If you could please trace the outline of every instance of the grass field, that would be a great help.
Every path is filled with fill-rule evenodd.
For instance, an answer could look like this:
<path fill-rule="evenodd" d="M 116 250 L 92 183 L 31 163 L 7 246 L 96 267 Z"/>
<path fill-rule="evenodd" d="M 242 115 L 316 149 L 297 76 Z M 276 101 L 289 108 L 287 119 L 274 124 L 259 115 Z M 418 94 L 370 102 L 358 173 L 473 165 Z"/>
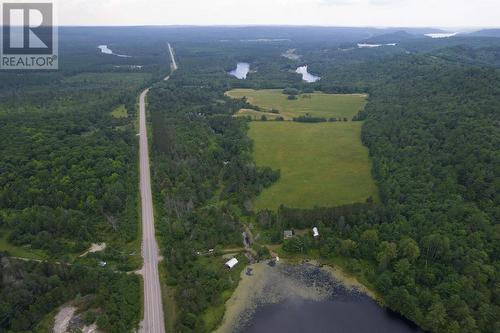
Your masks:
<path fill-rule="evenodd" d="M 112 115 L 114 118 L 118 118 L 118 119 L 122 118 L 126 118 L 128 117 L 128 113 L 126 108 L 125 105 L 120 105 L 112 111 Z"/>
<path fill-rule="evenodd" d="M 281 170 L 281 176 L 278 182 L 263 191 L 254 201 L 254 209 L 277 209 L 280 204 L 298 208 L 311 208 L 315 206 L 334 206 L 357 202 L 364 202 L 371 196 L 374 200 L 378 200 L 378 192 L 371 175 L 371 165 L 367 148 L 361 144 L 361 130 L 362 122 L 343 122 L 301 123 L 289 121 L 280 122 L 274 121 L 255 121 L 250 124 L 249 136 L 254 140 L 254 155 L 257 165 Z M 249 101 L 262 108 L 278 108 L 283 115 L 284 109 L 291 118 L 307 111 L 311 115 L 325 117 L 345 117 L 350 119 L 365 105 L 366 95 L 332 95 L 316 93 L 310 98 L 289 101 L 279 90 L 233 90 L 227 94 L 234 97 L 248 96 Z"/>
<path fill-rule="evenodd" d="M 272 89 L 263 90 L 241 89 L 235 89 L 226 93 L 229 97 L 238 98 L 247 97 L 248 102 L 259 107 L 264 111 L 268 111 L 272 109 L 277 109 L 282 117 L 286 120 L 292 119 L 294 117 L 309 115 L 317 117 L 330 118 L 334 117 L 351 120 L 353 116 L 357 114 L 359 110 L 363 109 L 366 102 L 366 95 L 362 94 L 342 95 L 319 93 L 321 92 L 300 95 L 297 100 L 290 100 L 282 92 L 282 90 Z"/>
<path fill-rule="evenodd" d="M 10 256 L 29 259 L 42 260 L 46 258 L 45 254 L 39 250 L 34 250 L 27 247 L 23 247 L 14 245 L 8 242 L 8 235 L 9 235 L 8 231 L 4 229 L 0 229 L 0 251 L 4 252 L 8 252 Z"/>

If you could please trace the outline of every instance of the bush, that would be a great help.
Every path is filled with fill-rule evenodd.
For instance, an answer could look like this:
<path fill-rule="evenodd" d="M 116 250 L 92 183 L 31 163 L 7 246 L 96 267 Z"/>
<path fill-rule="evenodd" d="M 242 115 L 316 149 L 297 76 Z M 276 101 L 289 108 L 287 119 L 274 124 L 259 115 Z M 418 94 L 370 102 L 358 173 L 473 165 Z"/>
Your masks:
<path fill-rule="evenodd" d="M 287 95 L 291 95 L 295 96 L 300 94 L 300 91 L 299 90 L 295 88 L 289 88 L 291 87 L 283 89 L 283 94 Z"/>
<path fill-rule="evenodd" d="M 293 117 L 293 121 L 297 122 L 312 123 L 326 122 L 328 120 L 325 118 L 317 117 L 305 116 L 302 116 L 294 118 Z"/>
<path fill-rule="evenodd" d="M 84 314 L 83 318 L 85 325 L 89 325 L 93 324 L 96 320 L 97 316 L 95 311 L 93 310 L 89 310 Z"/>

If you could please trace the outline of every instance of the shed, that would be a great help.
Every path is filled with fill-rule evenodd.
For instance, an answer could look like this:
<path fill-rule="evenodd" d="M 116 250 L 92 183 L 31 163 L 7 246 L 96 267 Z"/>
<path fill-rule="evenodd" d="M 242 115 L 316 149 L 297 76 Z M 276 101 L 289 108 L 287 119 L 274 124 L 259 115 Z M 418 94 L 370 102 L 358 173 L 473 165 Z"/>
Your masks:
<path fill-rule="evenodd" d="M 319 232 L 317 227 L 313 227 L 312 231 L 313 233 L 313 237 L 319 237 Z"/>
<path fill-rule="evenodd" d="M 293 231 L 291 230 L 284 230 L 284 239 L 288 239 L 293 237 Z"/>
<path fill-rule="evenodd" d="M 231 259 L 225 263 L 225 266 L 229 268 L 230 269 L 232 269 L 238 262 L 239 261 L 235 258 L 233 258 Z"/>

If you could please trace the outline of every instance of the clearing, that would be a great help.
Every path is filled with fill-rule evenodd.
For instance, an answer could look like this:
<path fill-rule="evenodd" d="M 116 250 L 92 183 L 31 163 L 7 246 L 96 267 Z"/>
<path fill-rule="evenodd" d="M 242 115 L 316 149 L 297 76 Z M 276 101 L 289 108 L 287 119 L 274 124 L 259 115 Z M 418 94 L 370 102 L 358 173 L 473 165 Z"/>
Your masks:
<path fill-rule="evenodd" d="M 125 105 L 120 105 L 112 111 L 112 115 L 113 117 L 118 119 L 122 118 L 126 118 L 128 117 L 128 113 L 126 108 Z"/>
<path fill-rule="evenodd" d="M 351 120 L 353 116 L 363 109 L 366 103 L 367 94 L 327 94 L 319 92 L 300 94 L 297 100 L 289 100 L 287 95 L 283 94 L 281 89 L 267 89 L 263 90 L 243 89 L 234 89 L 226 93 L 226 95 L 235 98 L 241 98 L 246 97 L 249 103 L 259 107 L 263 111 L 268 112 L 274 109 L 279 111 L 279 114 L 274 116 L 281 116 L 286 120 L 290 120 L 294 117 L 309 115 L 314 117 L 331 118 L 347 118 Z"/>
<path fill-rule="evenodd" d="M 276 209 L 282 204 L 289 207 L 304 208 L 335 206 L 358 202 L 364 202 L 370 197 L 378 201 L 378 191 L 371 175 L 371 164 L 367 148 L 362 145 L 361 138 L 362 122 L 343 121 L 339 122 L 303 123 L 288 121 L 252 121 L 250 125 L 249 135 L 255 143 L 254 155 L 257 165 L 281 170 L 281 177 L 276 183 L 262 192 L 253 202 L 254 209 Z M 239 89 L 228 92 L 228 96 L 247 96 L 248 100 L 263 109 L 276 108 L 282 116 L 286 109 L 287 117 L 293 117 L 308 112 L 311 116 L 352 118 L 365 104 L 366 95 L 332 95 L 320 93 L 306 94 L 312 96 L 305 98 L 299 96 L 297 100 L 290 100 L 278 90 L 243 90 Z M 252 92 L 251 97 L 245 92 Z"/>
<path fill-rule="evenodd" d="M 8 252 L 10 256 L 20 258 L 30 259 L 37 260 L 42 260 L 46 258 L 45 254 L 40 250 L 31 249 L 30 247 L 26 246 L 19 246 L 12 244 L 8 241 L 8 237 L 10 233 L 5 229 L 0 228 L 0 252 Z"/>

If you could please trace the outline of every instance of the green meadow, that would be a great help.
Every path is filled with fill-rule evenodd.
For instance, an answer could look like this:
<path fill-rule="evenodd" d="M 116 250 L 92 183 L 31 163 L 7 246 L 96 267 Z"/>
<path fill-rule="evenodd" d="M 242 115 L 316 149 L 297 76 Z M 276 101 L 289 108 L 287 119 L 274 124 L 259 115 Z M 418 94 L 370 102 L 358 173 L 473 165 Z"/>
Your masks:
<path fill-rule="evenodd" d="M 311 208 L 315 206 L 334 206 L 358 202 L 364 202 L 370 197 L 378 201 L 378 191 L 371 175 L 371 165 L 367 148 L 361 144 L 361 130 L 362 122 L 339 122 L 303 123 L 288 121 L 252 121 L 250 125 L 249 135 L 254 142 L 254 155 L 257 165 L 281 170 L 281 177 L 276 183 L 262 192 L 254 201 L 254 209 L 276 209 L 282 204 L 289 207 L 304 208 Z M 345 117 L 350 119 L 364 106 L 366 95 L 344 95 L 312 94 L 311 98 L 300 97 L 296 100 L 289 100 L 278 90 L 263 90 L 259 91 L 245 90 L 233 90 L 227 94 L 234 97 L 245 95 L 251 103 L 262 108 L 275 108 L 291 117 L 307 113 L 313 116 L 329 117 Z M 248 94 L 249 91 L 253 93 L 251 99 Z"/>
<path fill-rule="evenodd" d="M 128 117 L 128 113 L 126 108 L 125 105 L 120 105 L 112 111 L 112 115 L 113 117 L 118 119 L 122 118 L 126 118 Z"/>
<path fill-rule="evenodd" d="M 238 98 L 246 97 L 249 103 L 259 107 L 266 112 L 272 109 L 278 110 L 280 115 L 286 120 L 292 119 L 293 117 L 304 116 L 308 114 L 315 117 L 332 118 L 347 118 L 351 120 L 353 116 L 363 109 L 366 102 L 366 95 L 362 94 L 350 94 L 346 95 L 334 94 L 327 94 L 319 92 L 303 94 L 299 95 L 297 100 L 289 100 L 287 96 L 279 89 L 256 90 L 250 89 L 235 89 L 226 93 L 229 97 Z"/>

